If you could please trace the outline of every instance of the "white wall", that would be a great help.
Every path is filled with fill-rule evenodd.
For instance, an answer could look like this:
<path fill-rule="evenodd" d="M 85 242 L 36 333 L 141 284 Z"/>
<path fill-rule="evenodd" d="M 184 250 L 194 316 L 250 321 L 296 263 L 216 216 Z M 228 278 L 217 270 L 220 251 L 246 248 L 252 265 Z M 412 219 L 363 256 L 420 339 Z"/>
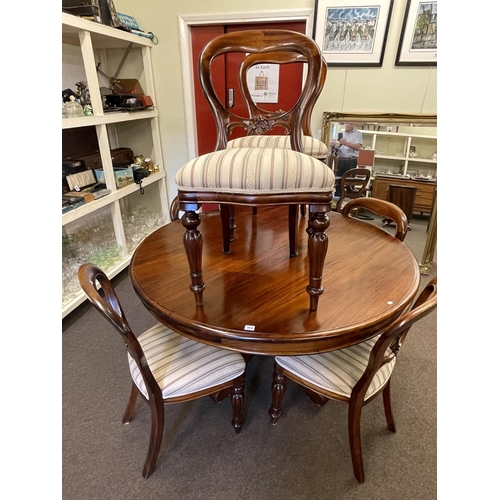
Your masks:
<path fill-rule="evenodd" d="M 177 194 L 173 178 L 176 172 L 189 158 L 187 141 L 178 16 L 209 14 L 234 14 L 234 19 L 246 12 L 254 12 L 302 9 L 314 9 L 314 0 L 273 0 L 272 4 L 267 0 L 238 1 L 234 0 L 185 0 L 181 2 L 150 0 L 114 0 L 116 10 L 134 16 L 142 30 L 154 32 L 160 42 L 153 49 L 153 62 L 157 104 L 160 115 L 160 130 L 168 180 L 169 200 Z M 394 0 L 383 66 L 379 68 L 329 68 L 324 89 L 316 105 L 312 118 L 312 131 L 321 129 L 321 117 L 323 111 L 416 113 L 437 113 L 437 67 L 398 67 L 394 64 L 400 35 L 406 0 Z"/>

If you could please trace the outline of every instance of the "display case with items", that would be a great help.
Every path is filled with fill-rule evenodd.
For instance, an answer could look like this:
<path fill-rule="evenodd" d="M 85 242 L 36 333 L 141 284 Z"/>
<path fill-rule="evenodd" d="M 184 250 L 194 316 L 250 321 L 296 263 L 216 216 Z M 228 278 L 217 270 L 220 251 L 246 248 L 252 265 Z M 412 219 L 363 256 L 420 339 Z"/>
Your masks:
<path fill-rule="evenodd" d="M 133 252 L 142 239 L 157 228 L 169 221 L 166 178 L 159 136 L 158 111 L 154 105 L 155 97 L 151 56 L 152 42 L 146 38 L 62 12 L 62 36 L 63 102 L 79 102 L 87 113 L 62 116 L 63 197 L 62 210 L 62 253 L 63 257 L 62 288 L 62 317 L 66 316 L 87 298 L 77 284 L 76 273 L 81 263 L 89 261 L 101 267 L 111 278 L 128 266 Z M 120 96 L 120 106 L 111 109 L 112 96 Z"/>

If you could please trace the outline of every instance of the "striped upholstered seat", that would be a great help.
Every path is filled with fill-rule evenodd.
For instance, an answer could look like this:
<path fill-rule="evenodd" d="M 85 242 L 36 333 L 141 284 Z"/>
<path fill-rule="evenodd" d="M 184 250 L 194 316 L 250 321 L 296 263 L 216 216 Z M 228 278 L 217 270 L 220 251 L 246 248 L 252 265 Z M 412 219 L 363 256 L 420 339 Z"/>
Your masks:
<path fill-rule="evenodd" d="M 251 136 L 246 136 L 228 141 L 226 149 L 236 148 L 254 147 L 292 149 L 289 135 L 255 135 Z M 302 152 L 319 160 L 324 161 L 328 155 L 328 148 L 321 140 L 308 136 L 302 136 Z"/>
<path fill-rule="evenodd" d="M 277 364 L 304 380 L 329 392 L 339 394 L 348 398 L 351 396 L 352 390 L 363 374 L 367 366 L 371 350 L 380 336 L 376 336 L 366 341 L 351 347 L 321 354 L 285 357 L 279 356 L 275 358 Z M 365 395 L 365 400 L 385 385 L 392 374 L 396 361 L 394 356 L 390 362 L 382 366 L 373 379 Z"/>
<path fill-rule="evenodd" d="M 244 373 L 245 363 L 241 354 L 199 343 L 191 340 L 178 334 L 160 323 L 158 323 L 137 338 L 143 350 L 150 369 L 162 392 L 163 398 L 171 398 L 205 390 L 229 381 Z M 149 397 L 142 375 L 135 360 L 128 354 L 131 378 L 147 400 Z"/>
<path fill-rule="evenodd" d="M 276 193 L 282 193 L 333 192 L 334 174 L 325 164 L 311 156 L 288 149 L 268 148 L 232 148 L 202 155 L 188 162 L 176 173 L 175 180 L 179 192 L 209 192 L 249 194 L 261 195 Z"/>

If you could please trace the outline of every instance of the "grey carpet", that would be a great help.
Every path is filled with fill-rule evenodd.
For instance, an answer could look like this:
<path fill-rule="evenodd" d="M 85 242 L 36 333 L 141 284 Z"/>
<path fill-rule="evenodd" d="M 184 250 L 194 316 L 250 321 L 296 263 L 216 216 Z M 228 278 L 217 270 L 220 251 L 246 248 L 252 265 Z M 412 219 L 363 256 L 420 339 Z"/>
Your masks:
<path fill-rule="evenodd" d="M 150 422 L 148 406 L 139 400 L 133 420 L 127 425 L 121 425 L 121 418 L 127 402 L 131 385 L 124 346 L 117 332 L 86 302 L 63 320 L 62 347 L 62 494 L 66 500 L 114 499 L 126 500 L 173 499 L 255 500 L 344 499 L 426 500 L 437 498 L 437 477 L 436 356 L 437 336 L 436 311 L 413 326 L 400 354 L 392 383 L 393 407 L 397 430 L 395 434 L 387 431 L 381 397 L 364 407 L 362 418 L 362 441 L 366 482 L 360 486 L 353 476 L 347 431 L 347 405 L 332 400 L 323 407 L 317 407 L 307 398 L 300 387 L 290 382 L 284 400 L 283 414 L 277 426 L 271 426 L 268 415 L 273 358 L 255 356 L 248 365 L 246 389 L 246 419 L 242 432 L 236 436 L 231 425 L 231 409 L 228 399 L 216 405 L 209 397 L 192 402 L 167 406 L 163 442 L 156 471 L 145 481 L 141 475 L 149 440 Z M 129 282 L 128 271 L 124 271 L 112 281 L 133 329 L 140 332 L 155 322 L 139 301 Z M 414 217 L 405 242 L 420 262 L 425 244 L 427 217 Z M 437 273 L 437 263 L 428 276 L 422 275 L 422 287 Z M 382 225 L 377 217 L 372 223 Z"/>

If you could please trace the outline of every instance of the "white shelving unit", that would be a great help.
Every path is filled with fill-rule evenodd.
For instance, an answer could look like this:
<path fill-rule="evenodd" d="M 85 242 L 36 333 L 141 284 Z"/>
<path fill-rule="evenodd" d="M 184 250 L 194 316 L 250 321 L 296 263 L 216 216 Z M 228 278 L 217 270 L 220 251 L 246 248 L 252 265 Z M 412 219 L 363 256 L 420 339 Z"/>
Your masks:
<path fill-rule="evenodd" d="M 363 135 L 363 148 L 375 151 L 374 174 L 381 173 L 386 173 L 406 175 L 411 173 L 415 173 L 420 176 L 430 176 L 434 178 L 437 176 L 437 155 L 437 140 L 437 132 L 436 127 L 413 126 L 415 127 L 398 127 L 399 131 L 377 130 L 368 130 L 360 129 Z M 395 124 L 389 127 L 395 130 Z M 411 153 L 414 147 L 415 156 Z"/>
<path fill-rule="evenodd" d="M 120 77 L 138 79 L 144 91 L 156 105 L 151 57 L 152 43 L 149 39 L 62 12 L 63 89 L 65 82 L 72 82 L 72 89 L 77 81 L 83 80 L 87 82 L 92 104 L 93 116 L 62 118 L 63 141 L 64 130 L 93 128 L 96 135 L 107 187 L 112 192 L 108 195 L 62 215 L 63 257 L 63 285 L 62 318 L 87 299 L 79 287 L 76 273 L 79 265 L 87 260 L 102 267 L 111 278 L 128 266 L 133 252 L 145 236 L 170 220 L 169 216 L 165 170 L 161 149 L 157 109 L 128 112 L 104 112 L 99 88 L 109 83 L 96 71 L 97 63 L 105 74 L 112 77 L 127 51 L 127 56 L 120 71 Z M 111 150 L 120 147 L 130 147 L 135 155 L 141 154 L 159 166 L 159 170 L 143 180 L 144 195 L 140 193 L 140 185 L 133 184 L 117 189 L 114 177 Z"/>

